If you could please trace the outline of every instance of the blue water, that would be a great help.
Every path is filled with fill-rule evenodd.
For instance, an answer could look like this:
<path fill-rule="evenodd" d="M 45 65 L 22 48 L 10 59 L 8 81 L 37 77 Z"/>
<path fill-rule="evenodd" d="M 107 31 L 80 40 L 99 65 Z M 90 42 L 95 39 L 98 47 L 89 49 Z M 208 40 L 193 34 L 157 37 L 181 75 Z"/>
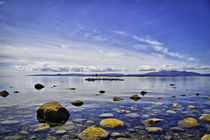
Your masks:
<path fill-rule="evenodd" d="M 72 139 L 78 139 L 77 135 L 90 126 L 94 125 L 99 126 L 100 121 L 105 118 L 98 117 L 102 113 L 113 113 L 115 118 L 124 121 L 126 126 L 112 129 L 103 128 L 109 131 L 109 135 L 104 139 L 115 139 L 119 137 L 124 137 L 132 139 L 199 139 L 204 135 L 209 133 L 210 125 L 199 120 L 199 117 L 203 114 L 210 114 L 210 100 L 207 99 L 210 97 L 210 77 L 121 77 L 125 81 L 99 81 L 89 82 L 84 79 L 88 77 L 52 77 L 54 76 L 46 77 L 24 76 L 26 77 L 0 77 L 0 90 L 6 90 L 11 94 L 6 97 L 0 97 L 0 126 L 0 139 L 14 138 L 25 139 L 59 139 L 63 138 Z M 57 101 L 67 108 L 71 115 L 70 116 L 67 124 L 42 131 L 34 131 L 34 127 L 40 124 L 36 118 L 36 111 L 40 105 L 52 101 Z M 185 128 L 181 131 L 173 131 L 169 129 L 172 127 L 176 127 L 179 121 L 188 117 L 193 117 L 199 121 L 199 126 L 189 128 Z M 153 126 L 160 127 L 164 130 L 153 133 L 147 131 L 145 125 L 141 122 L 149 118 L 160 118 L 164 121 Z M 75 100 L 82 100 L 85 104 L 80 107 L 75 107 L 70 103 Z M 45 88 L 38 90 L 34 89 L 35 83 L 41 83 L 45 85 Z M 129 99 L 130 95 L 138 94 L 141 98 L 140 100 L 136 101 Z M 117 96 L 124 98 L 125 100 L 117 102 L 113 102 L 112 97 Z M 139 117 L 131 118 L 125 115 L 130 113 L 135 113 L 139 115 Z M 64 135 L 54 133 L 58 130 L 64 130 L 68 130 Z M 122 136 L 112 137 L 111 132 L 118 132 L 122 134 Z M 182 105 L 176 108 L 172 107 L 173 102 Z M 149 92 L 143 96 L 139 92 L 143 90 Z M 3 123 L 6 121 L 18 121 L 15 123 L 8 124 Z M 71 123 L 73 129 L 69 130 L 65 128 Z M 189 108 L 188 105 L 193 105 L 198 107 L 195 109 Z M 167 113 L 167 110 L 172 110 L 176 112 L 175 114 L 171 113 Z M 99 90 L 105 90 L 105 94 L 99 94 Z M 28 132 L 27 134 L 21 134 L 22 129 Z M 175 84 L 176 88 L 172 88 L 169 84 Z M 120 110 L 125 110 L 128 112 L 124 113 L 120 112 Z M 17 90 L 21 93 L 12 93 Z M 76 88 L 76 90 L 71 90 L 68 88 Z M 196 97 L 195 93 L 199 93 L 200 95 Z M 92 121 L 95 123 L 88 123 L 88 121 Z M 135 109 L 130 109 L 133 105 Z M 52 86 L 56 84 L 56 88 Z M 185 96 L 181 96 L 181 94 L 185 94 Z M 172 96 L 177 96 L 174 98 L 170 97 Z M 161 97 L 161 99 L 157 99 L 157 97 Z M 9 136 L 17 136 L 15 137 L 7 137 Z"/>

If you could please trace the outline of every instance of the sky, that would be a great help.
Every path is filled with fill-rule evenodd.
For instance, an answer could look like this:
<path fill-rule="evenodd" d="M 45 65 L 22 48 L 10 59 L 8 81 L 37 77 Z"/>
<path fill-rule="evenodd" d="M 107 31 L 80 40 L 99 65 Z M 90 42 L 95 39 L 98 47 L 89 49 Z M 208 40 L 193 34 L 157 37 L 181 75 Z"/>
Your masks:
<path fill-rule="evenodd" d="M 181 70 L 192 71 L 202 73 L 210 73 L 210 0 L 43 0 L 0 0 L 0 75 L 34 74 L 45 73 L 110 73 L 136 73 L 141 74 L 154 71 L 167 70 Z"/>

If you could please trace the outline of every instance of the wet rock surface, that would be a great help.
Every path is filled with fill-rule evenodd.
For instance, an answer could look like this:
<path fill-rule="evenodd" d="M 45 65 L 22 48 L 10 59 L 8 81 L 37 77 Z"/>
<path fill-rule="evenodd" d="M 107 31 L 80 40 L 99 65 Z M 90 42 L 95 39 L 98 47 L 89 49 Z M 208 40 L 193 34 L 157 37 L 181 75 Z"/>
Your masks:
<path fill-rule="evenodd" d="M 102 127 L 111 128 L 122 126 L 124 125 L 124 121 L 123 123 L 121 120 L 110 118 L 106 119 L 105 119 L 100 122 L 100 124 Z"/>
<path fill-rule="evenodd" d="M 40 106 L 37 110 L 37 119 L 41 122 L 46 122 L 44 121 L 49 122 L 47 121 L 52 122 L 56 122 L 67 121 L 70 115 L 70 114 L 67 109 L 57 102 L 56 101 L 52 101 L 52 102 L 47 103 Z"/>

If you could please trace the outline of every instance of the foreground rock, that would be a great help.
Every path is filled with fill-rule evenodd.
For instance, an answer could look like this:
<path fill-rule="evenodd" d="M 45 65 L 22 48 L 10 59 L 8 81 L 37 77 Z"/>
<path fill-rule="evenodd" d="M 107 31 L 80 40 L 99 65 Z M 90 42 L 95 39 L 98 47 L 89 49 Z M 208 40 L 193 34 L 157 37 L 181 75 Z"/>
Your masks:
<path fill-rule="evenodd" d="M 149 132 L 153 132 L 162 131 L 163 129 L 159 127 L 148 127 L 145 129 Z"/>
<path fill-rule="evenodd" d="M 80 139 L 85 140 L 94 140 L 104 138 L 108 135 L 108 132 L 102 128 L 93 126 L 90 127 L 81 132 L 78 136 Z"/>
<path fill-rule="evenodd" d="M 162 122 L 163 119 L 153 118 L 149 119 L 145 120 L 145 121 L 147 125 L 151 125 L 156 124 Z"/>
<path fill-rule="evenodd" d="M 57 102 L 56 101 L 52 101 L 52 102 L 47 103 L 40 106 L 37 111 L 37 118 L 47 122 L 50 121 L 50 122 L 54 122 L 67 121 L 70 115 L 70 114 L 67 109 Z"/>
<path fill-rule="evenodd" d="M 115 96 L 114 98 L 113 96 L 113 101 L 118 101 L 125 100 L 123 98 Z"/>
<path fill-rule="evenodd" d="M 129 97 L 131 98 L 129 99 L 135 100 L 133 101 L 137 101 L 142 98 L 137 95 L 133 95 Z"/>
<path fill-rule="evenodd" d="M 40 89 L 44 88 L 44 85 L 40 83 L 36 83 L 38 84 L 35 84 L 35 89 L 41 90 Z"/>
<path fill-rule="evenodd" d="M 143 97 L 147 92 L 148 91 L 146 91 L 142 91 L 140 92 Z"/>
<path fill-rule="evenodd" d="M 83 104 L 84 103 L 80 100 L 75 100 L 77 101 L 73 101 L 72 104 L 72 105 L 77 106 L 82 106 Z"/>
<path fill-rule="evenodd" d="M 210 123 L 210 114 L 206 114 L 202 115 L 199 119 L 205 122 Z"/>
<path fill-rule="evenodd" d="M 5 90 L 0 92 L 0 96 L 5 97 L 6 97 L 10 94 Z"/>
<path fill-rule="evenodd" d="M 210 134 L 206 134 L 200 139 L 203 140 L 210 140 Z"/>
<path fill-rule="evenodd" d="M 124 122 L 121 121 L 121 120 L 110 118 L 106 119 L 105 119 L 100 122 L 100 125 L 107 128 L 112 128 L 122 126 L 124 126 Z"/>

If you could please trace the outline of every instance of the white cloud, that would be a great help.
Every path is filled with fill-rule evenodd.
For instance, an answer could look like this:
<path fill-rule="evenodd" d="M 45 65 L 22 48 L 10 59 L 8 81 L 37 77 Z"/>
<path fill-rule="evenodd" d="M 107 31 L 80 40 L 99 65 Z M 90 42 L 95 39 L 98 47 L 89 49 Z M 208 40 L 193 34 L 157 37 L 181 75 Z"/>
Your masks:
<path fill-rule="evenodd" d="M 135 35 L 134 34 L 133 38 L 141 42 L 143 42 L 147 43 L 151 45 L 156 45 L 154 46 L 158 45 L 156 46 L 162 45 L 162 43 L 158 41 L 147 38 L 144 38 L 138 37 Z"/>
<path fill-rule="evenodd" d="M 0 2 L 0 6 L 6 3 L 6 1 L 2 0 Z"/>
<path fill-rule="evenodd" d="M 137 69 L 137 71 L 155 71 L 157 69 L 155 67 L 147 65 L 140 65 Z"/>
<path fill-rule="evenodd" d="M 115 30 L 117 31 L 113 31 L 114 33 L 124 36 L 129 36 L 129 34 L 123 31 Z"/>

